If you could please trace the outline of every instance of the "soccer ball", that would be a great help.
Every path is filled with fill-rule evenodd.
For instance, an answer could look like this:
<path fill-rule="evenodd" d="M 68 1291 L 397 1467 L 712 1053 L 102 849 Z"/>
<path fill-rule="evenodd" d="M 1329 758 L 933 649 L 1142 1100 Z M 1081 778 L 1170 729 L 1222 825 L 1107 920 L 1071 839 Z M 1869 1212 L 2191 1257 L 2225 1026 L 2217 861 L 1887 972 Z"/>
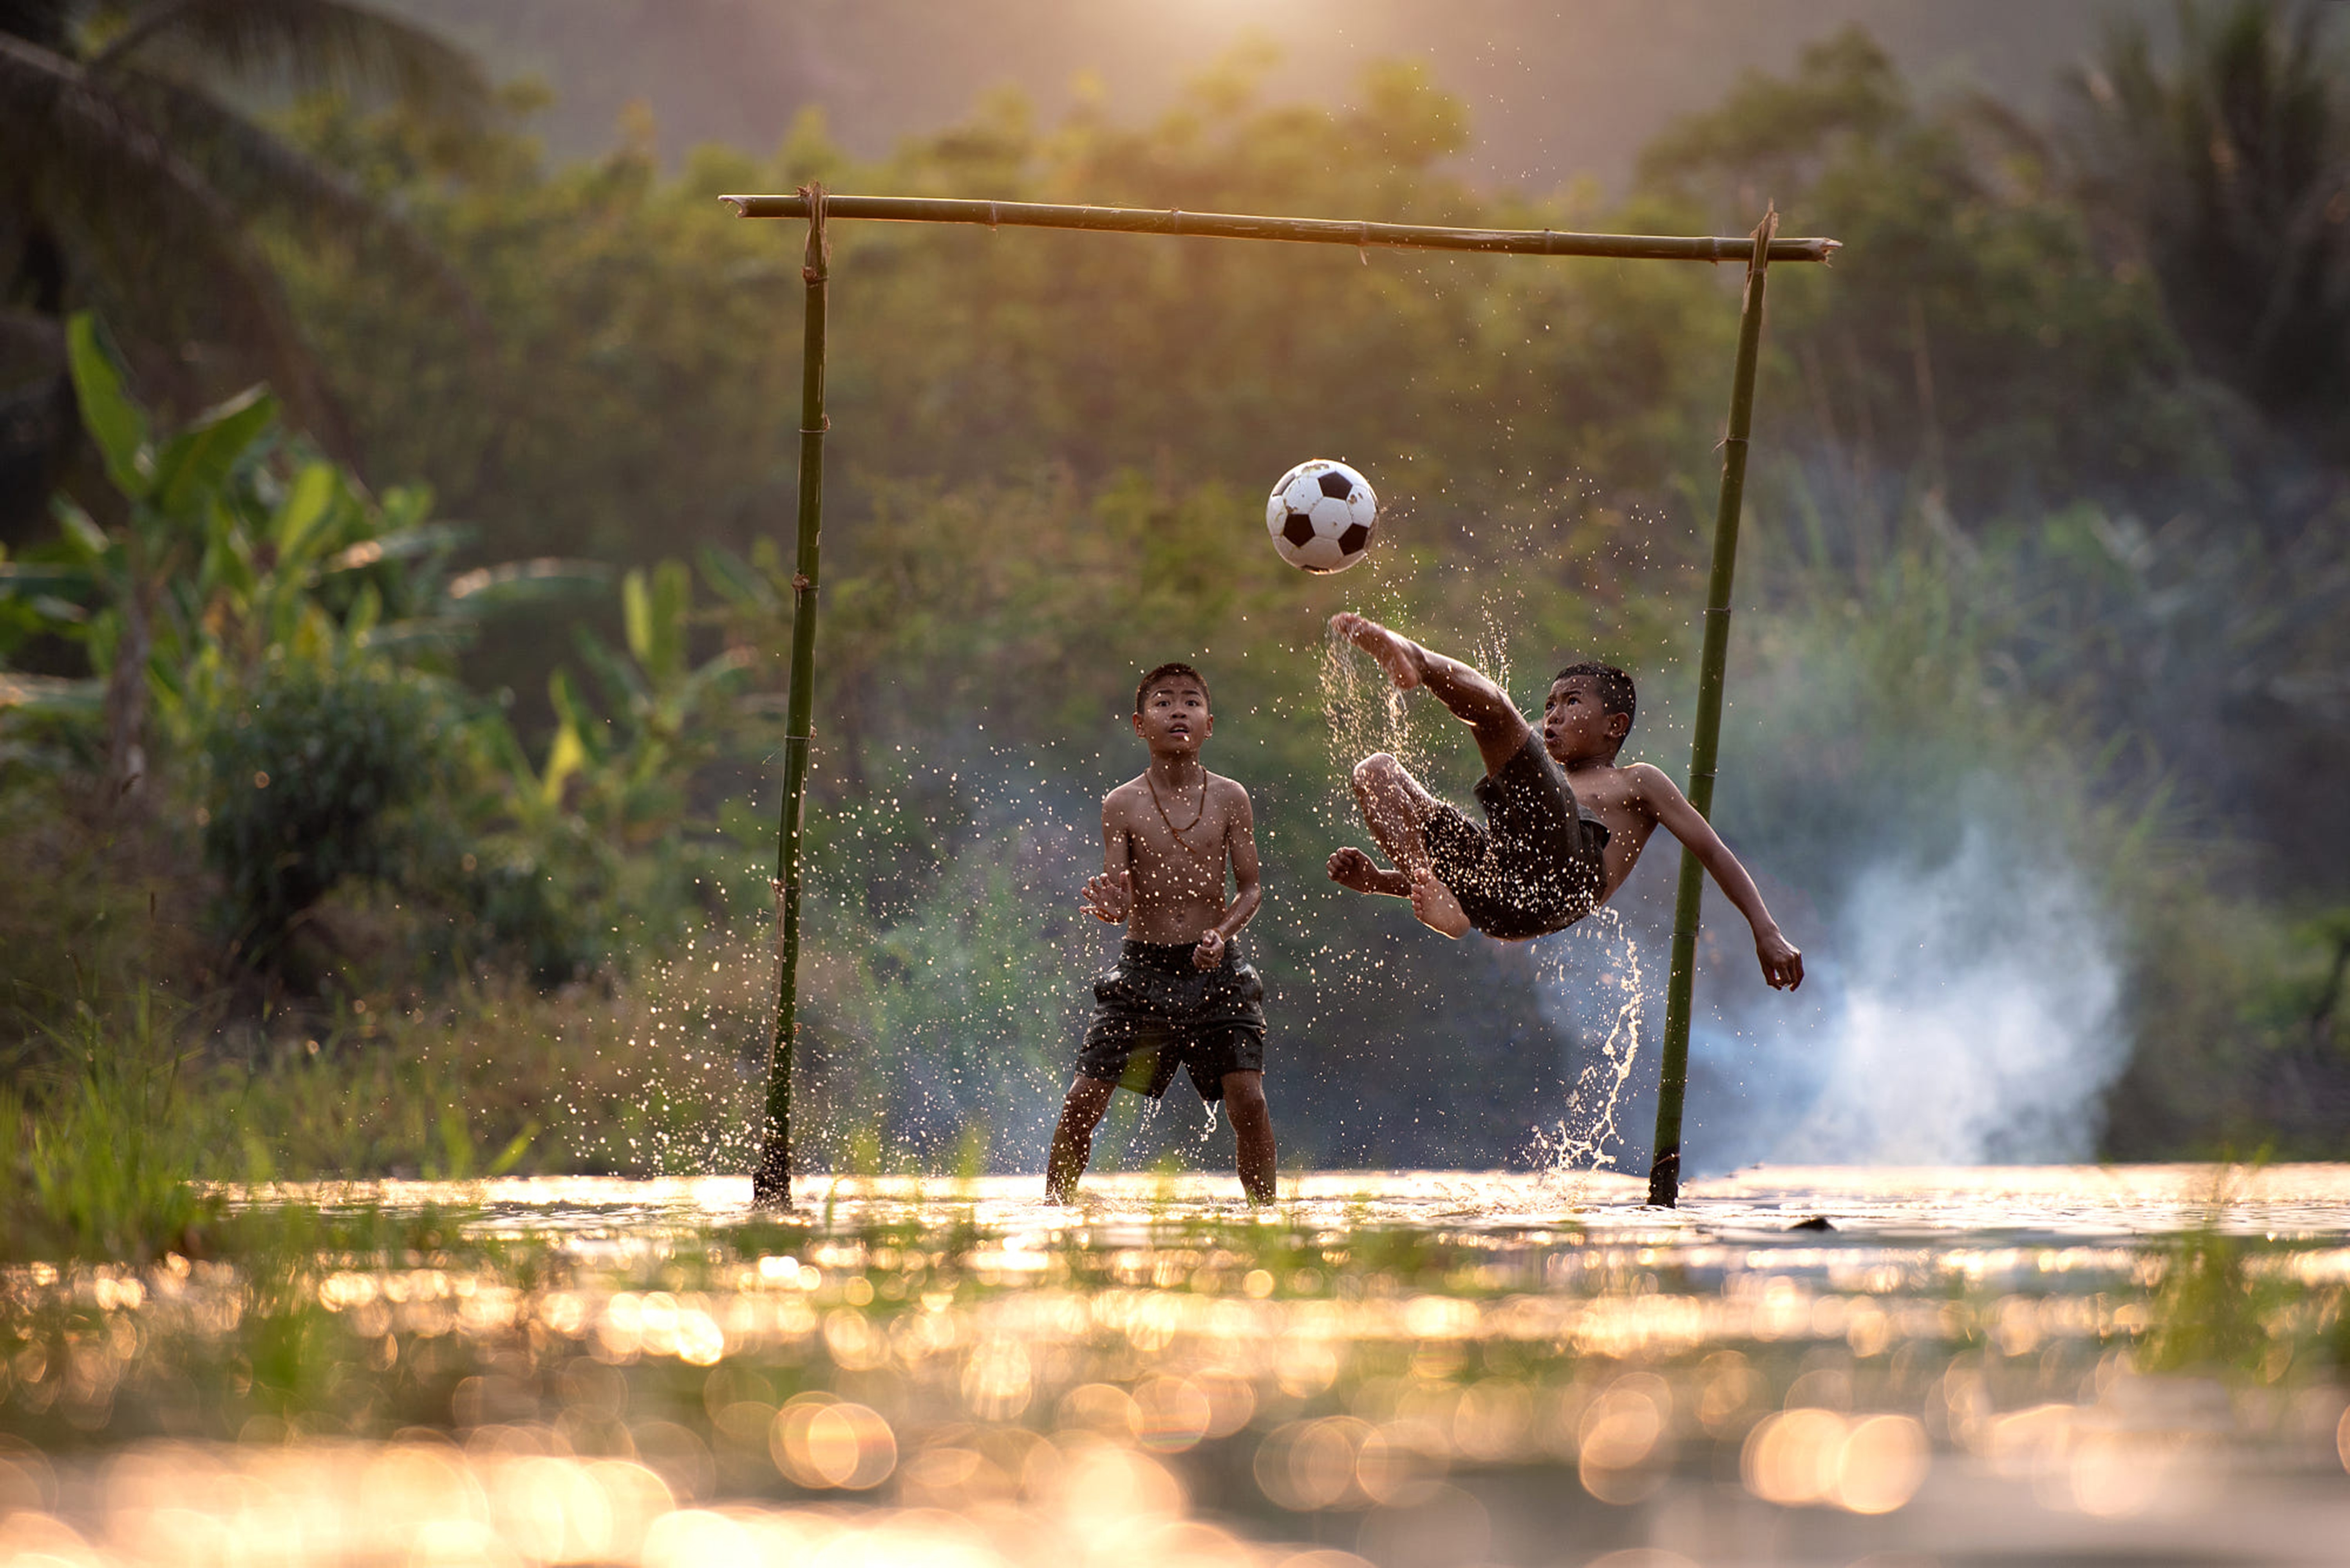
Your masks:
<path fill-rule="evenodd" d="M 1274 488 L 1267 501 L 1267 525 L 1274 548 L 1287 563 L 1311 573 L 1323 574 L 1345 570 L 1363 559 L 1372 535 L 1378 504 L 1369 483 L 1351 467 L 1331 460 L 1311 460 L 1290 470 Z"/>

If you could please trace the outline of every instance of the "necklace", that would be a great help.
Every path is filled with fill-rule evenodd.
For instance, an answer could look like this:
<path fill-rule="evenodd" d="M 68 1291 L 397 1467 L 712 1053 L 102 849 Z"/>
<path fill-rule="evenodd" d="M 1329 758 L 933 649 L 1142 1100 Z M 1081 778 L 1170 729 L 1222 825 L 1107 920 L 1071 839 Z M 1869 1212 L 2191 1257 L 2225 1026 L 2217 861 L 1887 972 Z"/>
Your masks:
<path fill-rule="evenodd" d="M 1208 791 L 1206 774 L 1204 768 L 1199 807 L 1191 822 L 1180 827 L 1173 824 L 1156 788 L 1155 781 L 1147 769 L 1144 775 L 1146 784 L 1158 814 L 1178 843 L 1192 858 L 1204 865 L 1208 862 L 1203 853 L 1191 845 L 1183 836 L 1190 829 L 1197 826 L 1203 818 Z"/>

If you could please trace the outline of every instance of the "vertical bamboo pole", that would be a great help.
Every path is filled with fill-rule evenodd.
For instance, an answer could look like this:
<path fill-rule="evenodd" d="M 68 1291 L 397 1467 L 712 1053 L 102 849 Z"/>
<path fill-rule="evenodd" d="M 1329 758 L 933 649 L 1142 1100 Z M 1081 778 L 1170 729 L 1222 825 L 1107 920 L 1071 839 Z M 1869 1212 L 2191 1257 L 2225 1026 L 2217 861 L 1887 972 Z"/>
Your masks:
<path fill-rule="evenodd" d="M 809 225 L 802 272 L 806 293 L 793 628 L 775 892 L 778 900 L 777 998 L 761 1155 L 753 1182 L 754 1203 L 781 1206 L 790 1200 L 790 1120 L 795 1035 L 796 965 L 800 940 L 801 853 L 804 795 L 812 743 L 813 671 L 821 510 L 823 441 L 828 424 L 823 410 L 828 244 L 822 185 L 811 184 L 799 192 L 807 199 Z"/>
<path fill-rule="evenodd" d="M 1771 210 L 1756 229 L 1745 285 L 1712 551 L 1687 797 L 1700 815 L 1710 817 L 1716 768 L 1734 571 L 1762 317 L 1769 242 L 1775 233 L 1778 215 Z M 1682 847 L 1669 965 L 1659 1104 L 1648 1195 L 1650 1204 L 1672 1208 L 1677 1203 L 1696 945 L 1705 872 L 1693 852 Z"/>

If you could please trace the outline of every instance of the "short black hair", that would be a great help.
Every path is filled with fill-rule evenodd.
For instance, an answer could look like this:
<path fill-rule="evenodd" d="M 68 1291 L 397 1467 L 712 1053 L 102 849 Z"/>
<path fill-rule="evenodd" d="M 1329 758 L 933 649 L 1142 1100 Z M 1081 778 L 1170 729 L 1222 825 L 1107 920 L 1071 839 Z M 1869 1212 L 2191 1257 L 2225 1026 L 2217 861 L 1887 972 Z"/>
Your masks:
<path fill-rule="evenodd" d="M 1199 685 L 1203 700 L 1213 705 L 1205 679 L 1196 669 L 1185 662 L 1170 661 L 1153 668 L 1141 678 L 1135 693 L 1134 711 L 1139 715 L 1142 711 L 1147 696 L 1153 687 L 1171 679 L 1187 678 Z"/>
<path fill-rule="evenodd" d="M 1570 678 L 1590 678 L 1596 682 L 1603 711 L 1608 714 L 1621 713 L 1627 719 L 1627 732 L 1637 712 L 1637 697 L 1635 684 L 1629 674 L 1622 669 L 1594 660 L 1580 660 L 1564 667 L 1554 679 L 1553 684 Z"/>

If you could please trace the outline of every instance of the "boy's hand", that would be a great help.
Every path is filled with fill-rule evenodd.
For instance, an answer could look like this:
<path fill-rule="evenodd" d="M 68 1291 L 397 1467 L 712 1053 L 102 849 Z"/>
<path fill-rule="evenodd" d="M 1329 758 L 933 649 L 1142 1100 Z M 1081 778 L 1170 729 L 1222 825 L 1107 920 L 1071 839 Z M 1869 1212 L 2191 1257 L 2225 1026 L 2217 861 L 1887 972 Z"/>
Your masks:
<path fill-rule="evenodd" d="M 1381 885 L 1385 878 L 1381 868 L 1360 848 L 1347 846 L 1333 853 L 1326 861 L 1326 870 L 1331 880 L 1351 890 L 1367 893 L 1385 891 Z"/>
<path fill-rule="evenodd" d="M 1195 947 L 1192 961 L 1195 968 L 1202 971 L 1213 970 L 1220 965 L 1225 948 L 1227 940 L 1222 932 L 1211 926 L 1203 931 Z"/>
<path fill-rule="evenodd" d="M 1774 989 L 1794 990 L 1800 986 L 1804 974 L 1801 952 L 1774 927 L 1756 934 L 1757 955 L 1766 981 Z"/>
<path fill-rule="evenodd" d="M 1087 882 L 1081 895 L 1081 907 L 1105 923 L 1124 924 L 1132 908 L 1131 872 L 1121 869 L 1114 877 L 1106 872 L 1096 875 Z"/>

